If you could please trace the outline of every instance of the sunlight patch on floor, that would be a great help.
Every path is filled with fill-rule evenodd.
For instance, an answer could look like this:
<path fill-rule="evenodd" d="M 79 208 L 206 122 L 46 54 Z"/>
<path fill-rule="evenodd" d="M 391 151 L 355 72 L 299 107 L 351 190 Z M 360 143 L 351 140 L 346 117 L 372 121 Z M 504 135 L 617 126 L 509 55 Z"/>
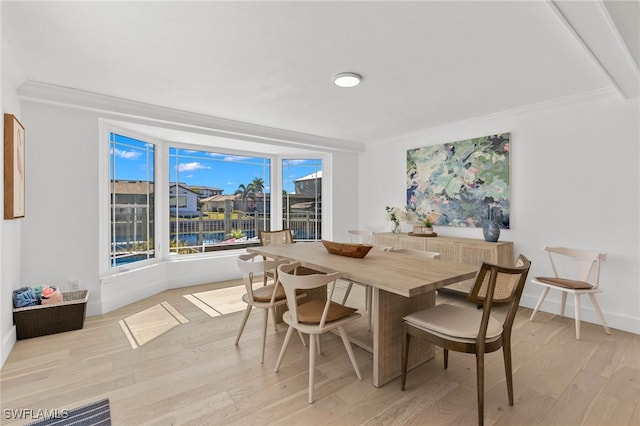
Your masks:
<path fill-rule="evenodd" d="M 183 295 L 183 297 L 212 317 L 216 317 L 222 315 L 245 310 L 247 305 L 242 300 L 242 296 L 245 292 L 245 286 L 236 286 L 220 289 Z"/>
<path fill-rule="evenodd" d="M 133 349 L 140 347 L 159 336 L 179 325 L 188 323 L 190 321 L 183 316 L 171 305 L 167 301 L 151 307 L 119 321 L 120 326 L 127 337 Z"/>

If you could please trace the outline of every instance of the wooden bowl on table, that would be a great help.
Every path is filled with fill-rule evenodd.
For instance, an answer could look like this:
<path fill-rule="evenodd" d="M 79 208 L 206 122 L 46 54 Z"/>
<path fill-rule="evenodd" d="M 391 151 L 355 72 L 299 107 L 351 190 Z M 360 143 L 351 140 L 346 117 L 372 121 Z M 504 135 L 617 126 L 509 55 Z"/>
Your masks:
<path fill-rule="evenodd" d="M 372 248 L 373 246 L 369 244 L 345 243 L 336 242 L 325 240 L 321 240 L 326 250 L 331 254 L 349 257 L 358 258 L 364 258 Z"/>

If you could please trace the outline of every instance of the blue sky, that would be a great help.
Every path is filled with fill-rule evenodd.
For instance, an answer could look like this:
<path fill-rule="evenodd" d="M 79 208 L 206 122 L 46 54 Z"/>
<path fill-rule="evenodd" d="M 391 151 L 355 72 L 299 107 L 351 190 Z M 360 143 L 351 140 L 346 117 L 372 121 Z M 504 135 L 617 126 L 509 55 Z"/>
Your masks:
<path fill-rule="evenodd" d="M 265 192 L 270 192 L 270 182 L 269 175 L 270 159 L 248 157 L 210 152 L 171 148 L 169 152 L 170 182 L 180 181 L 192 186 L 205 186 L 223 189 L 223 194 L 233 194 L 238 188 L 240 184 L 246 185 L 256 178 L 262 178 L 265 183 Z M 111 177 L 120 180 L 148 180 L 147 173 L 153 163 L 153 146 L 145 142 L 118 135 L 112 134 L 112 144 L 111 149 L 112 165 L 115 161 L 115 170 L 111 169 Z M 293 193 L 293 181 L 299 178 L 315 172 L 320 166 L 320 160 L 285 160 L 286 164 L 283 168 L 285 176 L 284 189 Z"/>

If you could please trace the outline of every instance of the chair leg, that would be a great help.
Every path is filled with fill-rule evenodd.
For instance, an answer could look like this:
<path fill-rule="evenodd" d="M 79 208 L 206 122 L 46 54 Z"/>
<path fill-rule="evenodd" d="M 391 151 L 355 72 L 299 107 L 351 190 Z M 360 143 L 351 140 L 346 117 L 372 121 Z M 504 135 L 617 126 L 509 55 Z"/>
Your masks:
<path fill-rule="evenodd" d="M 320 336 L 318 333 L 315 337 L 317 349 L 318 354 L 322 354 L 321 341 Z"/>
<path fill-rule="evenodd" d="M 567 292 L 562 291 L 561 305 L 561 309 L 560 316 L 563 317 L 564 317 L 565 310 L 567 297 Z"/>
<path fill-rule="evenodd" d="M 240 338 L 242 334 L 252 309 L 252 305 L 247 305 L 243 319 L 234 345 L 238 345 L 239 343 Z"/>
<path fill-rule="evenodd" d="M 372 327 L 372 312 L 373 314 L 372 308 L 373 310 L 372 301 L 372 287 L 368 286 L 366 288 L 366 307 L 368 314 L 368 331 L 371 331 Z"/>
<path fill-rule="evenodd" d="M 359 380 L 363 380 L 357 363 L 355 357 L 352 347 L 345 330 L 343 327 L 337 327 L 350 360 L 353 366 L 357 376 Z"/>
<path fill-rule="evenodd" d="M 310 404 L 314 402 L 313 395 L 314 382 L 315 372 L 315 368 L 316 348 L 315 348 L 317 340 L 314 336 L 310 336 L 309 362 L 309 380 L 308 397 L 308 401 Z"/>
<path fill-rule="evenodd" d="M 529 321 L 533 320 L 534 315 L 536 314 L 544 301 L 549 291 L 549 287 L 544 287 L 541 295 L 531 315 Z"/>
<path fill-rule="evenodd" d="M 410 342 L 410 335 L 406 329 L 406 325 L 404 325 L 403 330 L 403 336 L 401 340 L 402 350 L 402 356 L 401 379 L 401 390 L 403 391 L 405 390 L 407 369 L 408 369 L 408 358 Z"/>
<path fill-rule="evenodd" d="M 278 371 L 289 343 L 292 334 L 294 329 L 293 327 L 289 326 L 286 333 L 282 348 L 278 357 L 274 371 L 274 373 L 277 373 Z"/>
<path fill-rule="evenodd" d="M 264 362 L 264 354 L 266 346 L 266 336 L 267 332 L 268 320 L 269 309 L 263 309 L 264 311 L 263 333 L 262 340 L 262 350 L 260 363 L 263 364 Z"/>
<path fill-rule="evenodd" d="M 448 357 L 449 353 L 448 349 L 444 349 L 443 347 L 443 353 L 444 365 L 444 369 L 447 369 L 448 367 Z"/>
<path fill-rule="evenodd" d="M 606 321 L 603 314 L 601 310 L 598 302 L 594 293 L 589 293 L 589 296 L 593 306 L 597 313 L 605 330 L 606 334 L 611 334 L 610 330 L 607 325 Z"/>
<path fill-rule="evenodd" d="M 350 281 L 345 292 L 345 294 L 343 298 L 342 305 L 345 305 L 351 290 L 353 285 L 354 284 Z"/>
<path fill-rule="evenodd" d="M 303 336 L 301 332 L 298 329 L 297 331 L 299 336 L 302 343 L 303 347 L 306 347 L 307 346 Z"/>
<path fill-rule="evenodd" d="M 576 293 L 575 295 L 574 293 L 574 301 L 575 307 L 574 305 L 575 315 L 575 323 L 576 339 L 579 340 L 581 339 L 581 330 L 580 299 L 580 295 Z M 565 294 L 567 293 L 563 293 L 563 295 Z"/>
<path fill-rule="evenodd" d="M 503 356 L 504 360 L 505 374 L 507 386 L 509 405 L 512 407 L 514 403 L 513 398 L 513 386 L 512 363 L 511 352 L 510 339 L 506 338 L 503 342 Z"/>
<path fill-rule="evenodd" d="M 272 313 L 273 321 L 274 325 L 274 329 L 276 333 L 278 332 L 277 323 L 276 312 L 275 307 L 271 307 L 270 309 Z"/>
<path fill-rule="evenodd" d="M 484 352 L 476 353 L 477 387 L 478 411 L 478 422 L 479 426 L 483 426 L 484 420 Z"/>

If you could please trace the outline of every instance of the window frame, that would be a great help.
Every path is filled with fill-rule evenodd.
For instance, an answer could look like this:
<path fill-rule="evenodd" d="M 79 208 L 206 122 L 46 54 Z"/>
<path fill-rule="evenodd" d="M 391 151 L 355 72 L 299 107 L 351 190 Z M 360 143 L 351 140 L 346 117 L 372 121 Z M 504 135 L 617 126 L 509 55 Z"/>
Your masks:
<path fill-rule="evenodd" d="M 167 175 L 164 183 L 165 187 L 161 190 L 166 191 L 167 203 L 169 203 L 169 188 L 171 184 L 171 174 L 169 170 L 169 152 L 170 148 L 202 151 L 219 154 L 233 156 L 268 159 L 270 163 L 270 178 L 271 182 L 270 189 L 271 210 L 270 217 L 270 226 L 273 230 L 273 195 L 274 162 L 278 160 L 278 156 L 257 151 L 253 152 L 225 148 L 215 145 L 207 145 L 191 144 L 182 142 L 164 141 L 165 145 L 163 149 L 166 156 L 167 165 L 164 169 Z M 166 252 L 163 253 L 164 257 L 172 261 L 177 261 L 191 259 L 201 257 L 213 257 L 223 255 L 230 252 L 234 253 L 245 250 L 244 248 L 234 248 L 230 247 L 203 253 L 194 253 L 186 255 L 180 255 L 176 253 L 171 253 L 169 248 L 170 238 L 169 232 L 170 228 L 170 222 L 169 213 L 161 218 L 166 224 L 165 236 L 167 243 Z"/>
<path fill-rule="evenodd" d="M 231 249 L 195 254 L 184 257 L 170 255 L 169 244 L 169 147 L 184 149 L 205 150 L 223 154 L 265 158 L 270 159 L 271 198 L 271 214 L 270 223 L 271 229 L 280 229 L 283 222 L 282 205 L 282 197 L 273 194 L 281 194 L 283 189 L 282 174 L 282 161 L 300 159 L 321 159 L 323 174 L 322 185 L 323 200 L 322 215 L 322 238 L 330 238 L 333 221 L 332 216 L 333 206 L 331 187 L 331 175 L 332 159 L 330 153 L 313 150 L 304 153 L 284 154 L 270 154 L 260 151 L 235 150 L 215 144 L 211 145 L 179 142 L 159 138 L 152 135 L 127 128 L 126 123 L 100 117 L 98 121 L 99 164 L 98 166 L 99 180 L 98 198 L 99 208 L 98 218 L 99 222 L 99 276 L 106 277 L 120 273 L 142 269 L 165 262 L 188 261 L 193 259 L 235 255 L 245 249 Z M 154 209 L 156 213 L 154 220 L 154 242 L 155 258 L 128 264 L 110 267 L 110 228 L 111 224 L 109 194 L 110 168 L 110 133 L 115 133 L 154 144 L 155 154 Z"/>
<path fill-rule="evenodd" d="M 323 153 L 311 153 L 310 151 L 309 155 L 279 155 L 278 158 L 280 170 L 279 179 L 281 186 L 279 193 L 282 194 L 282 189 L 284 189 L 283 169 L 283 162 L 286 160 L 319 160 L 321 165 L 320 171 L 322 171 L 323 177 L 322 176 L 321 194 L 325 194 L 325 191 L 328 187 L 325 182 L 325 168 L 328 163 L 327 155 Z M 322 206 L 320 210 L 321 216 L 321 227 L 320 225 L 321 234 L 316 240 L 298 240 L 302 242 L 307 241 L 319 241 L 325 238 L 325 216 L 324 195 L 323 195 Z M 284 206 L 284 202 L 281 194 L 279 197 L 281 205 L 279 211 L 279 221 L 276 229 L 281 229 L 284 225 L 284 218 L 283 214 Z"/>
<path fill-rule="evenodd" d="M 164 171 L 161 167 L 164 155 L 161 151 L 161 141 L 149 135 L 133 131 L 105 121 L 101 120 L 99 124 L 99 198 L 99 269 L 100 275 L 110 274 L 147 267 L 161 261 L 163 256 L 160 250 L 163 245 L 162 225 L 159 220 L 157 212 L 163 206 L 165 201 L 161 199 L 163 194 L 158 193 L 158 184 L 164 177 Z M 154 258 L 143 260 L 128 264 L 111 266 L 111 242 L 110 181 L 110 168 L 111 164 L 110 151 L 110 133 L 118 134 L 154 145 L 154 208 L 155 215 L 154 220 Z"/>

